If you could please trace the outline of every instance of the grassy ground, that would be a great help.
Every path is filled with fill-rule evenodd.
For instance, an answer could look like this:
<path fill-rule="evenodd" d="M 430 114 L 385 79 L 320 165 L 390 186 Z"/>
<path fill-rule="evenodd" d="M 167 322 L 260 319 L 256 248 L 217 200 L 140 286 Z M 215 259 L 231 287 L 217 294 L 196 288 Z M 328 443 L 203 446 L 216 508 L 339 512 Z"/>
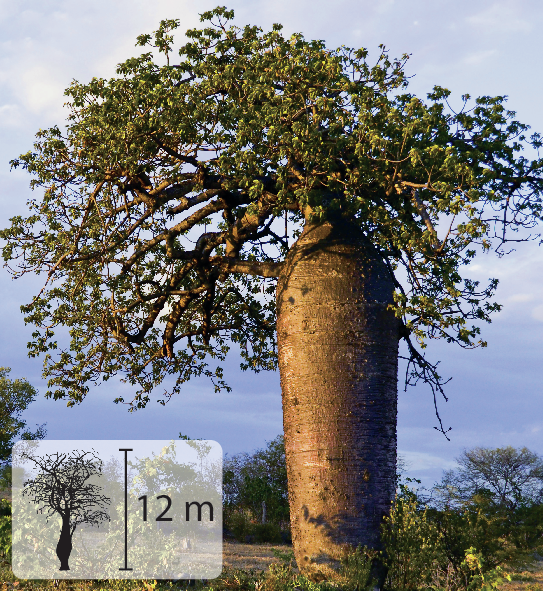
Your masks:
<path fill-rule="evenodd" d="M 0 568 L 0 591 L 7 591 L 17 589 L 28 591 L 47 589 L 65 591 L 96 591 L 104 589 L 117 589 L 121 591 L 159 591 L 186 586 L 188 583 L 175 583 L 168 581 L 111 581 L 106 582 L 92 581 L 60 581 L 56 588 L 53 581 L 43 581 L 19 580 L 15 578 L 8 565 L 4 564 Z M 223 549 L 223 576 L 233 582 L 226 587 L 233 586 L 236 579 L 247 575 L 252 576 L 268 569 L 271 564 L 281 564 L 285 561 L 274 554 L 274 550 L 287 556 L 291 550 L 290 546 L 285 545 L 257 544 L 244 544 L 235 542 L 225 541 Z M 192 589 L 203 586 L 198 582 Z"/>
<path fill-rule="evenodd" d="M 257 590 L 267 588 L 280 590 L 281 573 L 287 574 L 287 570 L 279 565 L 285 564 L 285 559 L 291 552 L 291 546 L 271 545 L 267 544 L 257 545 L 242 544 L 234 542 L 225 542 L 223 559 L 224 567 L 222 576 L 207 583 L 216 591 Z M 0 591 L 12 591 L 16 590 L 33 591 L 107 591 L 111 590 L 124 591 L 169 591 L 188 587 L 188 582 L 156 581 L 85 581 L 79 580 L 54 582 L 48 581 L 16 580 L 8 565 L 0 566 Z M 502 585 L 499 591 L 543 591 L 543 560 L 529 570 L 519 573 L 511 573 L 513 581 Z M 187 591 L 204 591 L 204 587 L 200 581 L 196 581 Z M 268 584 L 262 585 L 263 570 L 268 572 Z M 289 571 L 293 576 L 297 571 Z M 274 577 L 276 585 L 271 581 Z M 278 557 L 282 554 L 283 558 Z"/>
<path fill-rule="evenodd" d="M 541 561 L 529 570 L 519 573 L 509 573 L 513 581 L 505 583 L 501 586 L 501 591 L 543 591 L 543 561 Z"/>
<path fill-rule="evenodd" d="M 282 562 L 273 551 L 286 552 L 291 551 L 291 546 L 266 544 L 246 544 L 235 542 L 225 541 L 223 545 L 223 567 L 226 569 L 252 570 L 259 571 L 267 570 L 272 563 L 280 563 Z"/>

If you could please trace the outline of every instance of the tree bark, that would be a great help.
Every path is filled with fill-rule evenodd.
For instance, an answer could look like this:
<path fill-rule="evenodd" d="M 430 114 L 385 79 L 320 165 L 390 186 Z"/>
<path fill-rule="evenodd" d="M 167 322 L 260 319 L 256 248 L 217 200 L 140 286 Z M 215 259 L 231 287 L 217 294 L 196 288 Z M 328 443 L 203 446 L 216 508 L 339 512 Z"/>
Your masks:
<path fill-rule="evenodd" d="M 70 520 L 69 516 L 63 516 L 62 521 L 62 526 L 59 540 L 57 544 L 56 551 L 57 556 L 60 561 L 60 571 L 70 570 L 69 563 L 69 559 L 72 549 L 72 534 L 70 526 Z"/>
<path fill-rule="evenodd" d="M 395 491 L 397 400 L 397 378 L 399 323 L 387 306 L 393 302 L 394 283 L 382 259 L 360 230 L 346 221 L 307 226 L 290 251 L 278 280 L 277 293 L 277 338 L 283 405 L 285 444 L 292 532 L 295 557 L 301 572 L 316 580 L 330 576 L 339 566 L 341 558 L 359 545 L 380 549 L 380 526 L 383 516 L 388 513 Z"/>

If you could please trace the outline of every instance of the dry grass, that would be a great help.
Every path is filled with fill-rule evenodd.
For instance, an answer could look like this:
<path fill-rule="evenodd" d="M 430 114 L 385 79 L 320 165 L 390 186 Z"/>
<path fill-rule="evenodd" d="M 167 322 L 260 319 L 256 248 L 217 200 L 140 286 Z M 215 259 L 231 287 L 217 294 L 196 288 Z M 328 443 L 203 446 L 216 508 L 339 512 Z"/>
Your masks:
<path fill-rule="evenodd" d="M 291 546 L 284 545 L 264 544 L 247 544 L 229 541 L 224 541 L 223 548 L 223 568 L 228 569 L 234 568 L 235 569 L 261 571 L 265 570 L 273 563 L 281 563 L 280 559 L 275 557 L 273 553 L 273 548 L 284 552 L 290 550 Z"/>
<path fill-rule="evenodd" d="M 543 591 L 543 561 L 539 561 L 530 569 L 521 573 L 509 573 L 514 580 L 505 583 L 500 587 L 501 591 Z"/>

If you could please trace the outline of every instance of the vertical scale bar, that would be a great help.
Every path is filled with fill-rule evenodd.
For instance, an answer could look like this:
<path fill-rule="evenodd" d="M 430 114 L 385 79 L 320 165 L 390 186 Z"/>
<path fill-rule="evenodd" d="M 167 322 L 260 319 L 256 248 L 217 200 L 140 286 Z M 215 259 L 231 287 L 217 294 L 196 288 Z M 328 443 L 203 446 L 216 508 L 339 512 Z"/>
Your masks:
<path fill-rule="evenodd" d="M 125 528 L 125 534 L 124 557 L 124 568 L 119 568 L 120 571 L 132 571 L 133 569 L 127 567 L 127 452 L 134 450 L 131 448 L 120 448 L 119 451 L 124 451 L 124 461 L 125 483 L 124 489 L 125 495 L 125 500 L 124 504 L 125 508 L 125 516 L 124 520 Z"/>

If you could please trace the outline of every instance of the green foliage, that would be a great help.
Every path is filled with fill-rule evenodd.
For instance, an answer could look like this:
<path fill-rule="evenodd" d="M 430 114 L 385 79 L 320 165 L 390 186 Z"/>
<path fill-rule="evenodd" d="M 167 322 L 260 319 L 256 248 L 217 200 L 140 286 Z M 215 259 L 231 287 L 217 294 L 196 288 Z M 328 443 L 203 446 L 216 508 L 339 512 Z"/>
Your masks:
<path fill-rule="evenodd" d="M 280 525 L 275 522 L 258 523 L 248 511 L 238 510 L 229 508 L 231 510 L 225 510 L 224 517 L 224 527 L 237 541 L 245 543 L 282 543 L 288 536 L 284 534 Z"/>
<path fill-rule="evenodd" d="M 444 532 L 454 531 L 453 521 L 461 518 L 470 520 L 470 539 L 454 537 L 449 533 L 448 545 L 459 555 L 468 542 L 481 550 L 487 564 L 501 564 L 504 560 L 511 564 L 516 561 L 520 564 L 529 561 L 534 551 L 543 552 L 543 465 L 541 457 L 526 448 L 516 449 L 509 446 L 495 449 L 482 448 L 466 449 L 457 460 L 461 466 L 457 469 L 445 472 L 442 480 L 434 489 L 436 495 L 433 503 L 442 510 L 435 512 L 437 522 Z"/>
<path fill-rule="evenodd" d="M 279 525 L 275 523 L 268 522 L 266 523 L 255 524 L 254 531 L 254 536 L 256 543 L 272 543 L 279 544 L 283 542 L 283 538 L 282 531 Z"/>
<path fill-rule="evenodd" d="M 465 560 L 461 566 L 466 566 L 469 571 L 466 579 L 470 581 L 467 587 L 468 591 L 473 591 L 477 590 L 486 591 L 491 591 L 498 588 L 506 579 L 510 580 L 510 576 L 504 574 L 503 568 L 499 565 L 494 568 L 487 568 L 480 552 L 479 554 L 474 547 L 470 547 L 466 552 Z"/>
<path fill-rule="evenodd" d="M 436 490 L 441 496 L 441 502 L 447 504 L 464 503 L 475 497 L 485 498 L 498 509 L 504 511 L 517 509 L 522 506 L 529 506 L 543 503 L 543 457 L 526 448 L 518 449 L 508 446 L 503 448 L 476 448 L 464 451 L 457 460 L 459 468 L 445 472 L 442 481 Z"/>
<path fill-rule="evenodd" d="M 11 370 L 5 367 L 0 367 L 0 487 L 5 488 L 11 486 L 12 478 L 11 469 L 11 450 L 15 441 L 19 439 L 26 440 L 44 439 L 46 433 L 45 424 L 39 425 L 34 433 L 28 429 L 25 421 L 21 420 L 21 415 L 35 399 L 38 393 L 36 389 L 25 379 L 10 380 L 8 376 Z"/>
<path fill-rule="evenodd" d="M 288 491 L 284 443 L 284 439 L 281 435 L 268 443 L 266 448 L 255 451 L 252 455 L 244 453 L 225 459 L 223 470 L 223 487 L 225 518 L 225 526 L 239 540 L 245 540 L 281 542 L 281 530 L 286 528 L 289 521 Z M 263 509 L 265 503 L 266 523 L 262 524 Z"/>
<path fill-rule="evenodd" d="M 177 464 L 176 455 L 175 442 L 172 441 L 169 445 L 164 447 L 159 454 L 152 453 L 152 457 L 140 459 L 134 462 L 129 462 L 130 467 L 138 474 L 134 480 L 135 485 L 138 489 L 147 494 L 154 494 L 159 491 L 164 492 L 171 492 L 181 490 L 186 481 L 195 481 L 196 473 L 194 466 Z"/>
<path fill-rule="evenodd" d="M 359 547 L 353 552 L 347 555 L 343 561 L 339 575 L 341 580 L 342 578 L 348 588 L 353 588 L 362 590 L 367 589 L 375 589 L 375 580 L 373 576 L 373 569 L 379 553 L 374 550 L 363 549 Z"/>
<path fill-rule="evenodd" d="M 38 393 L 36 389 L 25 379 L 10 380 L 8 376 L 11 370 L 5 367 L 0 367 L 0 465 L 4 466 L 10 461 L 12 444 L 18 439 L 28 440 L 43 439 L 46 433 L 44 425 L 39 426 L 35 432 L 30 431 L 27 427 L 25 422 L 20 419 L 22 414 L 35 399 Z"/>
<path fill-rule="evenodd" d="M 402 484 L 392 510 L 383 527 L 382 536 L 385 549 L 383 560 L 388 569 L 386 588 L 398 590 L 434 589 L 488 591 L 499 586 L 508 576 L 506 570 L 516 570 L 533 563 L 535 552 L 540 552 L 543 544 L 543 524 L 541 520 L 543 505 L 521 506 L 508 514 L 499 511 L 487 498 L 475 497 L 461 506 L 438 508 L 432 505 L 434 499 L 424 499 L 415 491 Z"/>
<path fill-rule="evenodd" d="M 541 555 L 543 555 L 543 503 L 529 506 L 520 506 L 513 512 L 506 514 L 504 521 L 504 527 L 507 531 L 512 544 L 517 548 L 522 549 L 527 556 L 533 554 L 534 548 Z"/>
<path fill-rule="evenodd" d="M 252 525 L 250 517 L 241 511 L 232 511 L 224 513 L 224 528 L 231 533 L 237 541 L 244 542 L 248 541 L 253 533 L 251 527 Z"/>
<path fill-rule="evenodd" d="M 426 508 L 422 511 L 417 510 L 414 501 L 398 500 L 387 527 L 384 531 L 386 551 L 386 563 L 389 568 L 388 575 L 388 584 L 391 588 L 401 590 L 428 588 L 465 589 L 483 589 L 486 583 L 496 580 L 501 583 L 501 565 L 513 557 L 498 537 L 498 531 L 490 531 L 489 522 L 482 513 L 470 514 L 460 514 L 453 512 L 434 512 Z M 470 543 L 478 542 L 479 553 Z"/>
<path fill-rule="evenodd" d="M 11 505 L 6 499 L 0 499 L 0 560 L 11 563 L 12 532 Z"/>
<path fill-rule="evenodd" d="M 419 510 L 417 496 L 412 494 L 408 496 L 398 497 L 382 534 L 382 540 L 386 550 L 386 558 L 385 563 L 388 568 L 388 578 L 393 588 L 402 589 L 414 588 L 427 579 L 431 572 L 429 566 L 441 559 L 439 548 L 440 535 L 435 525 L 428 518 L 427 509 Z"/>
<path fill-rule="evenodd" d="M 92 383 L 119 374 L 138 388 L 131 408 L 144 407 L 152 390 L 169 375 L 177 381 L 162 403 L 193 376 L 208 376 L 218 389 L 225 387 L 221 365 L 233 342 L 241 347 L 242 369 L 273 369 L 276 365 L 274 287 L 288 249 L 306 222 L 345 218 L 360 227 L 396 276 L 395 312 L 402 321 L 412 357 L 407 380 L 425 379 L 440 388 L 440 376 L 415 348 L 429 338 L 442 338 L 466 347 L 485 345 L 478 326 L 501 308 L 492 298 L 498 281 L 493 278 L 485 285 L 462 274 L 477 253 L 502 248 L 513 230 L 515 240 L 526 239 L 528 229 L 540 222 L 543 159 L 527 160 L 520 151 L 541 148 L 541 141 L 505 107 L 506 96 L 465 98 L 460 113 L 448 108 L 449 90 L 436 86 L 423 100 L 407 92 L 406 56 L 392 61 L 383 47 L 375 65 L 367 63 L 367 49 L 327 48 L 322 41 L 305 39 L 300 33 L 284 38 L 280 24 L 265 32 L 257 26 L 232 26 L 233 12 L 219 7 L 202 15 L 206 27 L 188 31 L 176 58 L 175 35 L 180 20 L 163 20 L 155 34 L 138 36 L 138 44 L 148 51 L 119 65 L 116 77 L 73 83 L 67 90 L 68 125 L 39 131 L 34 149 L 13 160 L 12 166 L 27 169 L 40 196 L 30 201 L 28 217 L 16 216 L 0 235 L 6 242 L 2 255 L 16 275 L 39 272 L 47 277 L 43 291 L 22 309 L 35 328 L 29 348 L 31 356 L 43 355 L 50 396 L 80 403 Z M 70 346 L 62 350 L 53 335 L 58 326 L 69 327 Z"/>

